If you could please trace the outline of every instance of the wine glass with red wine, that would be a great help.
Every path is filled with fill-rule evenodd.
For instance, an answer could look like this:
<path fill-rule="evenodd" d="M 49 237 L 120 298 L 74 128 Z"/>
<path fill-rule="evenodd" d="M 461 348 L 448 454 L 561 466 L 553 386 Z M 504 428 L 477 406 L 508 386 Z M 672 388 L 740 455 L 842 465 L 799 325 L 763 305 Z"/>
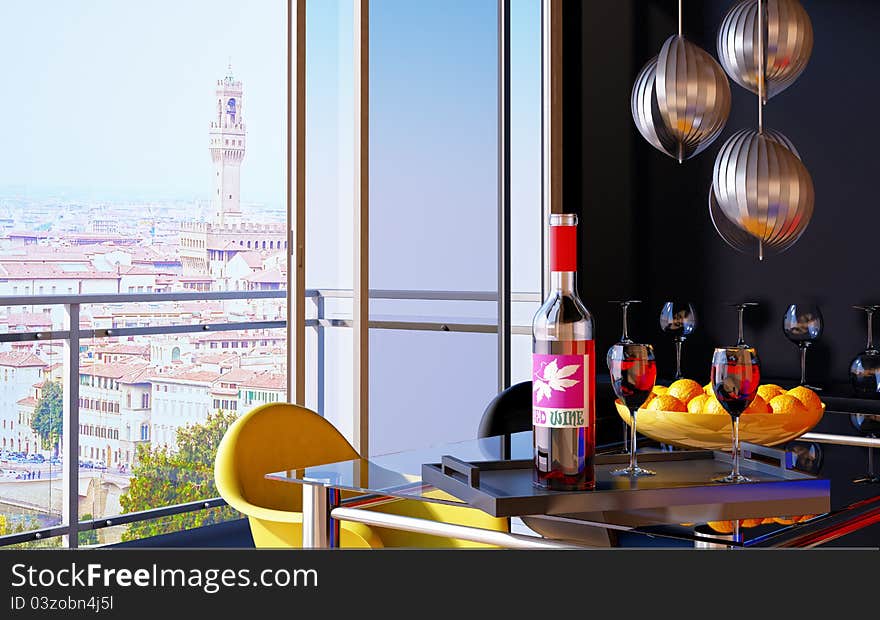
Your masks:
<path fill-rule="evenodd" d="M 636 454 L 636 413 L 649 397 L 656 381 L 657 370 L 653 347 L 649 345 L 630 342 L 618 342 L 610 348 L 607 355 L 607 362 L 614 391 L 630 412 L 631 417 L 629 450 L 630 458 L 630 466 L 612 471 L 613 475 L 634 477 L 655 475 L 656 472 L 638 466 Z"/>
<path fill-rule="evenodd" d="M 755 398 L 760 382 L 760 362 L 755 348 L 741 345 L 732 347 L 721 347 L 714 350 L 711 368 L 711 385 L 716 396 L 722 406 L 732 418 L 732 452 L 733 466 L 730 474 L 713 478 L 714 482 L 734 483 L 749 482 L 749 479 L 740 473 L 739 417 Z"/>

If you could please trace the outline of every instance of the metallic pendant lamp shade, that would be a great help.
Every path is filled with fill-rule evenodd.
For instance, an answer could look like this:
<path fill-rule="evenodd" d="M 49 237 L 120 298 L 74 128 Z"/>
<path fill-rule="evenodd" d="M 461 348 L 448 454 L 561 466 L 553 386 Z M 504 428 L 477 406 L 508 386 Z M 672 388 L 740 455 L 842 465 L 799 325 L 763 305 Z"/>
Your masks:
<path fill-rule="evenodd" d="M 717 43 L 719 61 L 732 80 L 757 95 L 759 90 L 760 65 L 763 65 L 765 80 L 763 96 L 764 102 L 789 87 L 804 70 L 809 60 L 813 45 L 813 31 L 809 15 L 797 0 L 764 0 L 763 28 L 765 40 L 763 63 L 760 59 L 758 20 L 759 0 L 742 0 L 733 6 L 725 16 L 719 29 Z"/>
<path fill-rule="evenodd" d="M 710 216 L 721 237 L 734 248 L 748 252 L 756 250 L 760 259 L 767 253 L 778 253 L 787 249 L 800 238 L 811 218 L 814 206 L 814 191 L 812 179 L 787 138 L 778 132 L 770 131 L 741 130 L 730 137 L 721 148 L 715 162 L 710 200 Z"/>
<path fill-rule="evenodd" d="M 639 74 L 635 82 L 631 98 L 632 114 L 637 128 L 644 138 L 656 148 L 681 162 L 701 152 L 715 140 L 724 128 L 730 109 L 731 97 L 727 78 L 719 65 L 708 53 L 679 35 L 673 35 L 664 43 L 659 55 L 648 62 Z"/>
<path fill-rule="evenodd" d="M 813 214 L 815 197 L 812 179 L 793 144 L 785 135 L 763 126 L 764 107 L 768 98 L 788 87 L 803 72 L 812 49 L 813 34 L 809 18 L 796 0 L 743 0 L 730 9 L 722 22 L 718 40 L 719 57 L 731 78 L 757 95 L 758 129 L 737 131 L 722 146 L 715 160 L 712 184 L 709 194 L 709 213 L 714 226 L 724 241 L 741 252 L 755 253 L 761 261 L 767 253 L 781 253 L 795 244 L 805 231 Z"/>
<path fill-rule="evenodd" d="M 636 78 L 631 97 L 632 116 L 639 132 L 651 145 L 681 163 L 704 150 L 720 135 L 728 118 L 731 102 L 729 83 L 723 70 L 711 55 L 685 39 L 682 33 L 682 0 L 678 1 L 678 33 L 668 38 L 657 56 L 648 61 Z"/>

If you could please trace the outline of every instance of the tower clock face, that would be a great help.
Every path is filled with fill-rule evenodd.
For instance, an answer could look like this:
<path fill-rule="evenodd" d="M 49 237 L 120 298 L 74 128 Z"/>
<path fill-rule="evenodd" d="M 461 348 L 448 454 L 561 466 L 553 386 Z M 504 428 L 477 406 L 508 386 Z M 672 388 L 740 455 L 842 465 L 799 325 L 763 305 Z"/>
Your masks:
<path fill-rule="evenodd" d="M 227 103 L 226 112 L 230 117 L 233 122 L 235 121 L 236 111 L 236 101 L 234 98 L 230 98 Z"/>

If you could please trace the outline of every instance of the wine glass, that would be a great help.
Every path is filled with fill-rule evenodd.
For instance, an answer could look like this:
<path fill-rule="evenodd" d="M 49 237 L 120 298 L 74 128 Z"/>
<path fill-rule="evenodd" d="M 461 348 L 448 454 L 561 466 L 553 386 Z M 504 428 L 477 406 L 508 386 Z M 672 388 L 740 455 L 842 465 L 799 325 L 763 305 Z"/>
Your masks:
<path fill-rule="evenodd" d="M 738 337 L 736 346 L 748 347 L 744 339 L 743 319 L 744 309 L 752 307 L 756 307 L 760 304 L 756 302 L 743 302 L 736 304 L 732 304 L 733 307 L 737 309 L 738 315 Z"/>
<path fill-rule="evenodd" d="M 880 415 L 864 414 L 850 414 L 850 420 L 854 427 L 864 436 L 873 438 L 880 437 Z M 853 480 L 854 483 L 880 483 L 880 474 L 875 472 L 874 463 L 874 447 L 867 447 L 868 455 L 868 471 L 866 475 L 858 479 Z"/>
<path fill-rule="evenodd" d="M 739 417 L 755 398 L 760 382 L 760 362 L 755 349 L 744 345 L 730 347 L 721 347 L 714 350 L 711 368 L 711 384 L 718 401 L 731 417 L 733 429 L 732 436 L 733 467 L 730 474 L 713 478 L 714 482 L 734 483 L 749 482 L 749 479 L 740 473 Z"/>
<path fill-rule="evenodd" d="M 801 367 L 800 384 L 814 390 L 821 390 L 821 388 L 806 385 L 806 356 L 808 348 L 822 335 L 824 326 L 821 312 L 818 306 L 814 305 L 790 304 L 783 317 L 783 330 L 786 337 L 792 342 L 798 346 L 800 353 L 800 363 Z"/>
<path fill-rule="evenodd" d="M 614 391 L 628 409 L 631 417 L 629 446 L 630 466 L 612 471 L 612 475 L 634 477 L 655 475 L 656 472 L 638 466 L 636 454 L 636 413 L 649 397 L 656 380 L 656 362 L 652 345 L 621 341 L 609 349 L 606 359 Z"/>
<path fill-rule="evenodd" d="M 673 336 L 676 353 L 676 365 L 675 380 L 681 379 L 683 375 L 681 371 L 681 350 L 683 342 L 694 330 L 697 324 L 696 314 L 691 303 L 685 303 L 679 304 L 672 301 L 667 301 L 662 308 L 659 319 L 661 331 Z"/>
<path fill-rule="evenodd" d="M 622 317 L 622 332 L 620 340 L 621 343 L 630 343 L 634 342 L 628 337 L 628 308 L 630 305 L 642 303 L 642 301 L 633 299 L 634 300 L 624 300 L 620 301 L 616 300 L 610 301 L 609 303 L 618 305 L 621 309 Z"/>
<path fill-rule="evenodd" d="M 622 319 L 622 332 L 620 340 L 621 343 L 630 343 L 634 342 L 628 337 L 628 307 L 633 304 L 643 303 L 639 300 L 624 300 L 622 301 L 614 300 L 609 303 L 618 305 L 621 309 Z M 629 452 L 628 442 L 629 436 L 629 426 L 622 420 L 622 430 L 623 434 L 622 449 L 623 454 Z"/>
<path fill-rule="evenodd" d="M 870 305 L 866 306 L 852 306 L 857 309 L 863 310 L 867 316 L 867 342 L 866 349 L 854 358 L 850 367 L 850 376 L 852 387 L 857 394 L 877 396 L 880 391 L 880 351 L 874 346 L 872 325 L 874 312 L 880 309 L 879 305 Z"/>

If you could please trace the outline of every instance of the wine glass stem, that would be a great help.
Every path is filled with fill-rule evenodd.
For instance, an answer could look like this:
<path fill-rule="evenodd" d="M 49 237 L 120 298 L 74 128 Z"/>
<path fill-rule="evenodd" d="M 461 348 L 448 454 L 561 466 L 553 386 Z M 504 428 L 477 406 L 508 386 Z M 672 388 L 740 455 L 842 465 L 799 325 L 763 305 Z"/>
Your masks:
<path fill-rule="evenodd" d="M 872 322 L 873 313 L 870 309 L 866 312 L 867 316 L 867 349 L 869 350 L 873 349 L 873 329 Z"/>
<path fill-rule="evenodd" d="M 630 471 L 635 472 L 637 468 L 636 443 L 636 410 L 631 408 L 631 419 L 632 423 L 630 429 Z"/>
<path fill-rule="evenodd" d="M 737 309 L 738 311 L 738 336 L 737 345 L 739 346 L 745 344 L 744 336 L 743 321 L 743 316 L 744 308 L 741 307 Z"/>
<path fill-rule="evenodd" d="M 676 361 L 676 368 L 675 379 L 677 380 L 682 378 L 681 365 L 681 353 L 683 341 L 680 339 L 675 339 Z"/>
<path fill-rule="evenodd" d="M 733 469 L 732 473 L 734 478 L 738 478 L 740 474 L 739 451 L 739 416 L 735 416 L 733 419 L 733 441 L 732 445 L 733 457 Z"/>
<path fill-rule="evenodd" d="M 808 346 L 802 344 L 799 346 L 800 350 L 800 358 L 801 372 L 800 385 L 806 385 L 806 357 Z"/>
<path fill-rule="evenodd" d="M 867 478 L 871 480 L 875 479 L 874 460 L 874 450 L 872 447 L 868 447 L 868 474 Z"/>
<path fill-rule="evenodd" d="M 629 340 L 628 335 L 627 317 L 628 309 L 628 305 L 623 303 L 622 308 L 622 336 L 621 341 L 626 342 Z"/>

